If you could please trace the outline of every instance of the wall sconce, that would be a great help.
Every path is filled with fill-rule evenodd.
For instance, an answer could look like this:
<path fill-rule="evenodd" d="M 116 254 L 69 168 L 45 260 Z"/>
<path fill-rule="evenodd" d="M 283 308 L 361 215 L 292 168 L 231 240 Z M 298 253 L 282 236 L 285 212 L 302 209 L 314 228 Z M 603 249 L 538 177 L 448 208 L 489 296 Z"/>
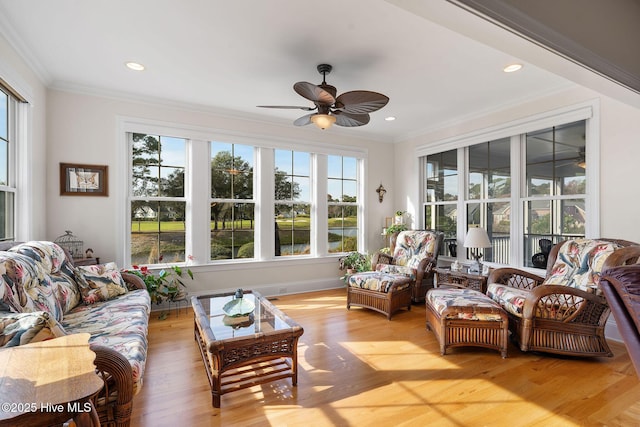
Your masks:
<path fill-rule="evenodd" d="M 387 191 L 383 186 L 384 185 L 380 184 L 376 191 L 378 194 L 380 204 L 381 203 L 383 202 L 384 195 L 385 195 Z"/>

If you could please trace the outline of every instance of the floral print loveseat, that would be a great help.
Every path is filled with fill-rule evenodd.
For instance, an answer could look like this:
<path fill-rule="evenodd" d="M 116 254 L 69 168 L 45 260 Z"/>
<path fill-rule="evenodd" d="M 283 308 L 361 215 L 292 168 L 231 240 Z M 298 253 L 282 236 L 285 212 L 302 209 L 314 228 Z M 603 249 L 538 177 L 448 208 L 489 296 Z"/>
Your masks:
<path fill-rule="evenodd" d="M 133 396 L 141 386 L 146 361 L 148 321 L 150 310 L 150 299 L 143 282 L 136 276 L 120 273 L 115 263 L 75 267 L 63 249 L 53 242 L 33 241 L 19 244 L 0 250 L 0 348 L 19 345 L 56 338 L 61 335 L 77 333 L 89 333 L 91 337 L 89 342 L 96 355 L 96 366 L 105 381 L 105 387 L 94 403 L 103 424 L 129 425 Z"/>

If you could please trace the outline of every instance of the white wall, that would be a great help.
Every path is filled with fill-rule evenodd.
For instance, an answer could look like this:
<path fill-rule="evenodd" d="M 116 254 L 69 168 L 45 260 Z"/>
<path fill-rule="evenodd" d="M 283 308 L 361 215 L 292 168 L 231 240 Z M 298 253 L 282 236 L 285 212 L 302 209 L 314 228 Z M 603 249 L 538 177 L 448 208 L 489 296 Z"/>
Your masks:
<path fill-rule="evenodd" d="M 85 242 L 85 248 L 90 246 L 102 261 L 116 260 L 118 234 L 125 232 L 116 226 L 118 203 L 126 196 L 125 189 L 117 187 L 117 173 L 125 167 L 118 164 L 116 143 L 120 140 L 117 129 L 117 117 L 131 117 L 161 121 L 268 138 L 285 138 L 292 141 L 308 141 L 347 146 L 356 146 L 367 150 L 369 174 L 366 178 L 365 211 L 367 251 L 378 250 L 384 244 L 380 235 L 384 216 L 390 216 L 395 209 L 388 197 L 383 204 L 379 203 L 375 191 L 381 181 L 390 192 L 394 188 L 392 164 L 393 148 L 388 144 L 360 139 L 349 136 L 340 136 L 340 129 L 321 131 L 311 127 L 297 128 L 290 124 L 276 125 L 227 117 L 182 106 L 153 104 L 50 89 L 48 96 L 47 134 L 49 154 L 47 164 L 47 237 L 52 240 L 70 230 Z M 193 267 L 197 280 L 189 289 L 191 293 L 199 293 L 214 289 L 233 289 L 240 287 L 262 289 L 265 294 L 291 293 L 342 285 L 336 258 L 299 260 L 281 259 L 270 262 L 252 262 L 233 265 Z M 109 197 L 59 196 L 59 166 L 60 162 L 109 165 Z"/>

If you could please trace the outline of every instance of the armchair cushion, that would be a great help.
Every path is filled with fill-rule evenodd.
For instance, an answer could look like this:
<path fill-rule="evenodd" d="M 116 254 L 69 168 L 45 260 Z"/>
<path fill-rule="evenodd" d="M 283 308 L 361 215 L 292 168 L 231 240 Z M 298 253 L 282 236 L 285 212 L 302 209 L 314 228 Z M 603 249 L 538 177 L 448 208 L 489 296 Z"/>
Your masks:
<path fill-rule="evenodd" d="M 487 321 L 502 321 L 506 316 L 494 310 L 498 305 L 484 294 L 475 290 L 469 289 L 460 289 L 436 288 L 428 291 L 426 295 L 427 303 L 437 313 L 442 317 L 448 319 L 480 320 Z"/>
<path fill-rule="evenodd" d="M 401 266 L 406 266 L 410 268 L 417 269 L 420 263 L 425 257 L 434 255 L 437 239 L 437 235 L 433 231 L 423 230 L 411 230 L 402 232 L 398 235 L 393 255 L 394 259 L 394 264 Z"/>
<path fill-rule="evenodd" d="M 377 272 L 364 272 L 358 273 L 349 277 L 348 282 L 349 286 L 354 287 L 387 293 L 392 285 L 399 279 L 403 279 L 405 277 L 397 275 L 384 273 L 376 271 Z M 404 285 L 398 288 L 405 288 L 410 286 L 411 282 L 407 279 Z"/>
<path fill-rule="evenodd" d="M 615 250 L 620 248 L 621 246 L 613 242 L 589 239 L 575 239 L 566 241 L 560 248 L 555 262 L 548 277 L 543 284 L 560 285 L 573 287 L 588 292 L 595 293 L 600 295 L 601 291 L 598 285 L 602 268 L 606 260 Z"/>
<path fill-rule="evenodd" d="M 412 280 L 416 280 L 416 269 L 406 266 L 398 265 L 382 264 L 378 264 L 375 269 L 379 272 L 389 274 L 394 274 L 406 276 Z"/>
<path fill-rule="evenodd" d="M 525 301 L 530 291 L 505 285 L 494 283 L 488 285 L 487 290 L 487 295 L 499 304 L 503 309 L 509 313 L 522 318 L 522 312 Z"/>

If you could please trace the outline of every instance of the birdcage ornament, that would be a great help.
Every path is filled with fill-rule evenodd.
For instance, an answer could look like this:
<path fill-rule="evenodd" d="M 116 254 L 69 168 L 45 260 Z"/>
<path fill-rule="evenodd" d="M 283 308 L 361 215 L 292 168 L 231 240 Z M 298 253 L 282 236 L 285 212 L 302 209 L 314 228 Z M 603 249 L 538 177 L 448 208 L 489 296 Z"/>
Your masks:
<path fill-rule="evenodd" d="M 74 258 L 84 258 L 83 241 L 78 239 L 77 237 L 72 234 L 72 231 L 66 230 L 64 235 L 60 236 L 53 241 L 64 249 Z"/>

